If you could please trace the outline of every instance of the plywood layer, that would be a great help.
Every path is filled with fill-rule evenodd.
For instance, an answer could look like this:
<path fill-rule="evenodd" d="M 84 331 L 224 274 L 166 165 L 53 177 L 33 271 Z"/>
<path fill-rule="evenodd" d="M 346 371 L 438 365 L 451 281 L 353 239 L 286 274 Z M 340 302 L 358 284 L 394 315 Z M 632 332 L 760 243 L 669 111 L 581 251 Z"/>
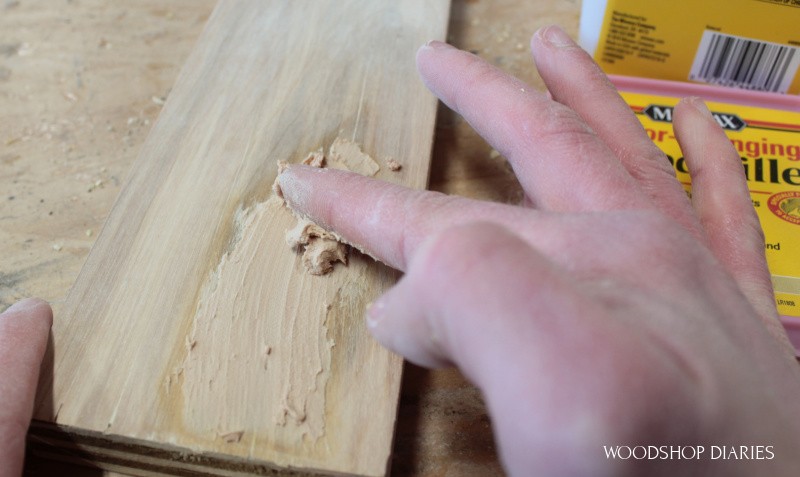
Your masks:
<path fill-rule="evenodd" d="M 32 436 L 41 445 L 59 447 L 52 455 L 75 456 L 114 468 L 140 468 L 139 472 L 224 475 L 265 474 L 276 468 L 377 476 L 386 472 L 396 412 L 401 362 L 370 339 L 363 325 L 363 308 L 396 280 L 396 273 L 354 252 L 347 266 L 321 278 L 306 274 L 298 256 L 288 250 L 283 237 L 293 218 L 270 193 L 278 159 L 298 163 L 308 153 L 343 137 L 356 142 L 379 163 L 390 156 L 404 164 L 401 172 L 382 167 L 376 177 L 422 188 L 426 184 L 436 103 L 415 76 L 414 51 L 426 40 L 444 38 L 448 0 L 340 0 L 223 0 L 217 7 L 168 98 L 95 245 L 54 326 L 51 350 L 41 381 Z"/>

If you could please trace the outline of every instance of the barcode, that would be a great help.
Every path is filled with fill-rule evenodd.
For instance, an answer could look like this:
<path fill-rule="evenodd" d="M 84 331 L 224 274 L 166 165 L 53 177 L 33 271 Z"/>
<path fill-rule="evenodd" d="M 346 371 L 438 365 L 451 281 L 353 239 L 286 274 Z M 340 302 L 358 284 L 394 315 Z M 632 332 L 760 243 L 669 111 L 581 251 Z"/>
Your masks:
<path fill-rule="evenodd" d="M 800 53 L 799 48 L 724 34 L 708 30 L 704 33 L 697 51 L 689 77 L 690 80 L 751 90 L 785 93 L 791 85 L 800 64 Z"/>

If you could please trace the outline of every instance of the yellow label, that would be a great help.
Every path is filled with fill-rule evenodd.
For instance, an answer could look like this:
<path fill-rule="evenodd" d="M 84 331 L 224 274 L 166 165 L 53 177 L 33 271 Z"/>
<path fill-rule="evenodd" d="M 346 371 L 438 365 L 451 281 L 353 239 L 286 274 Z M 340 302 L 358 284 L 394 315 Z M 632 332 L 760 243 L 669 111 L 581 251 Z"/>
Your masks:
<path fill-rule="evenodd" d="M 708 102 L 709 107 L 739 153 L 748 183 L 753 203 L 766 237 L 766 256 L 773 280 L 779 311 L 782 315 L 800 317 L 800 113 L 780 111 L 722 103 Z M 687 167 L 672 128 L 672 109 L 678 102 L 677 98 L 664 96 L 637 94 L 622 92 L 623 97 L 637 115 L 652 140 L 666 155 L 675 168 L 678 179 L 691 194 L 691 182 Z M 731 213 L 722 208 L 720 214 Z"/>
<path fill-rule="evenodd" d="M 800 0 L 608 0 L 595 58 L 607 73 L 682 81 L 690 81 L 764 91 L 800 94 L 800 26 Z"/>

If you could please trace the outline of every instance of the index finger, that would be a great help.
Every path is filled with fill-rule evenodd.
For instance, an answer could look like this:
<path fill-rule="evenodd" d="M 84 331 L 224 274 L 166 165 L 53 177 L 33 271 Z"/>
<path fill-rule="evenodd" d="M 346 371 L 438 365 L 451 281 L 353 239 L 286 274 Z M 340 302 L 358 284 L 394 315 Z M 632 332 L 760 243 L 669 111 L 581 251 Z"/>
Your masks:
<path fill-rule="evenodd" d="M 533 210 L 445 195 L 437 192 L 415 190 L 348 172 L 332 169 L 321 169 L 293 164 L 278 176 L 283 196 L 292 209 L 308 217 L 321 226 L 337 233 L 348 242 L 394 268 L 404 270 L 417 249 L 427 236 L 446 227 L 476 221 L 491 221 L 514 229 L 520 222 L 529 221 L 539 213 Z"/>

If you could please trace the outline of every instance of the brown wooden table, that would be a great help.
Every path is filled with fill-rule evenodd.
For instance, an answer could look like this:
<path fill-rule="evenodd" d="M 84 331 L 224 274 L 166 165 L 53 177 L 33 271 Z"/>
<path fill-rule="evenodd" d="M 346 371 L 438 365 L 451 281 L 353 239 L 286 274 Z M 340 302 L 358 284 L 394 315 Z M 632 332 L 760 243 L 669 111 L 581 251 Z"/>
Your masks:
<path fill-rule="evenodd" d="M 177 74 L 217 0 L 140 0 L 124 2 L 107 0 L 0 0 L 0 261 L 0 310 L 22 297 L 39 296 L 52 302 L 56 314 L 78 273 Z M 393 476 L 482 476 L 502 474 L 492 439 L 490 422 L 478 391 L 455 370 L 429 371 L 407 364 L 403 383 L 392 469 Z M 448 41 L 461 48 L 470 50 L 540 89 L 544 89 L 530 60 L 528 40 L 538 27 L 555 22 L 575 34 L 581 0 L 453 0 Z M 517 201 L 522 195 L 508 165 L 460 117 L 441 107 L 437 124 L 430 189 L 493 201 Z M 47 463 L 29 455 L 26 475 L 120 475 L 107 472 Z"/>

